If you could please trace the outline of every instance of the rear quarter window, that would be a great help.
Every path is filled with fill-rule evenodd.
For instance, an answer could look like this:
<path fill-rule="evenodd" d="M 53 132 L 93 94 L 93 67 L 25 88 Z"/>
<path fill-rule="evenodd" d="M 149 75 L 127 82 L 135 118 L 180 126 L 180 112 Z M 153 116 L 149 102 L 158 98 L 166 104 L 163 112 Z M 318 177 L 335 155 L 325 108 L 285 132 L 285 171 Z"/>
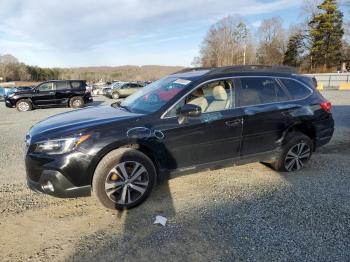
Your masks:
<path fill-rule="evenodd" d="M 85 86 L 84 82 L 80 81 L 72 81 L 70 82 L 71 84 L 72 89 L 83 89 Z"/>
<path fill-rule="evenodd" d="M 311 94 L 311 90 L 302 84 L 294 80 L 290 79 L 285 79 L 281 78 L 280 80 L 289 93 L 291 97 L 293 100 L 306 98 L 308 96 Z"/>

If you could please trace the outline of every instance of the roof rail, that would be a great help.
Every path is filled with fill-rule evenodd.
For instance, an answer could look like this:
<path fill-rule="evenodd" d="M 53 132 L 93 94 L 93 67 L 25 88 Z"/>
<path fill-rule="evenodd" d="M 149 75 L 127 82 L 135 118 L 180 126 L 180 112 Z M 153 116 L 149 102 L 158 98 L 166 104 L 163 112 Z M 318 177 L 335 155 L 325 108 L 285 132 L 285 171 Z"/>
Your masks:
<path fill-rule="evenodd" d="M 192 67 L 194 68 L 188 67 L 190 68 L 185 68 L 179 71 L 172 73 L 175 74 L 190 72 L 204 70 L 212 70 L 216 68 L 210 67 Z"/>
<path fill-rule="evenodd" d="M 214 68 L 208 73 L 209 75 L 214 74 L 221 74 L 230 73 L 241 72 L 260 71 L 271 72 L 290 73 L 294 74 L 298 73 L 297 69 L 293 67 L 286 66 L 280 65 L 240 65 L 236 66 L 230 66 Z"/>

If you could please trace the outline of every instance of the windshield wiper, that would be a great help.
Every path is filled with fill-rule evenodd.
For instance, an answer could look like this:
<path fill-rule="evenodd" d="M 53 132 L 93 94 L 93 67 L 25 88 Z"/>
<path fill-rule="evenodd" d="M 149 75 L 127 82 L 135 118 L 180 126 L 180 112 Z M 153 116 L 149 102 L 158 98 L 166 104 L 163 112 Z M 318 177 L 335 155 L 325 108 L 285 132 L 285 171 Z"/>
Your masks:
<path fill-rule="evenodd" d="M 114 106 L 112 107 L 118 108 L 116 107 L 122 108 L 129 112 L 132 112 L 129 107 L 123 105 L 119 102 L 117 102 L 112 105 Z M 115 104 L 117 104 L 117 105 L 113 105 Z"/>
<path fill-rule="evenodd" d="M 126 106 L 122 106 L 124 105 L 120 104 L 119 107 L 125 109 L 125 110 L 130 112 L 130 109 Z"/>

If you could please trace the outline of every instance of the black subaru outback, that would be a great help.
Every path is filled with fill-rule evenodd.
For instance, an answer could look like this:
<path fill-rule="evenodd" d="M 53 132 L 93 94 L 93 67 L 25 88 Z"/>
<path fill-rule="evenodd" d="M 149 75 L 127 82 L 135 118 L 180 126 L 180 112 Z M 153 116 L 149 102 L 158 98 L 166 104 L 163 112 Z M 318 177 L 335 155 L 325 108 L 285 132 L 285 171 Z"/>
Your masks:
<path fill-rule="evenodd" d="M 329 142 L 335 129 L 331 111 L 331 104 L 315 89 L 312 79 L 295 73 L 292 69 L 281 67 L 246 66 L 208 69 L 190 69 L 163 78 L 145 87 L 122 102 L 111 106 L 93 107 L 57 115 L 40 122 L 31 128 L 26 138 L 27 149 L 26 158 L 27 181 L 31 189 L 59 197 L 73 197 L 91 195 L 91 190 L 105 207 L 112 208 L 131 208 L 143 202 L 150 193 L 156 182 L 176 173 L 211 168 L 219 168 L 237 164 L 258 161 L 268 163 L 273 169 L 283 172 L 292 172 L 302 169 L 317 148 Z"/>
<path fill-rule="evenodd" d="M 91 94 L 86 89 L 86 82 L 82 80 L 56 80 L 44 82 L 35 87 L 31 88 L 23 89 L 19 89 L 11 93 L 5 97 L 5 102 L 6 106 L 11 108 L 16 107 L 18 111 L 28 111 L 34 108 L 52 107 L 63 106 L 69 106 L 73 108 L 81 108 L 85 104 L 93 101 Z"/>

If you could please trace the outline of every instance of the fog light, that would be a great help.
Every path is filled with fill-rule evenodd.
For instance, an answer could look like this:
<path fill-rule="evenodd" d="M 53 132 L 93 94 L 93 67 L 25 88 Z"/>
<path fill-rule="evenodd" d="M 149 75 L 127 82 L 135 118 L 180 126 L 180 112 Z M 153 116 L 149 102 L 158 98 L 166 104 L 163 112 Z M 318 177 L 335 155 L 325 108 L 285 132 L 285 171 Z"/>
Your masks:
<path fill-rule="evenodd" d="M 48 181 L 43 184 L 42 185 L 42 189 L 46 192 L 54 192 L 54 188 L 53 184 L 49 181 Z"/>

